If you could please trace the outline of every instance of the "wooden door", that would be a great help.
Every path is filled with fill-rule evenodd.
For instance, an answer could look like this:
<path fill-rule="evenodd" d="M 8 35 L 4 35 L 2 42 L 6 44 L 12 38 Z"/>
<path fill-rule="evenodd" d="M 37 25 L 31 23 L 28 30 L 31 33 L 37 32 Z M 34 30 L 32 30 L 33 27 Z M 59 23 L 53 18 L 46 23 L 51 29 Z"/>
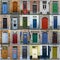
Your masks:
<path fill-rule="evenodd" d="M 44 17 L 43 19 L 42 17 L 42 29 L 48 29 L 48 18 Z"/>
<path fill-rule="evenodd" d="M 18 10 L 18 4 L 15 0 L 13 3 L 13 12 L 17 12 Z"/>
<path fill-rule="evenodd" d="M 7 46 L 3 46 L 2 49 L 2 57 L 3 59 L 7 59 L 8 57 L 8 50 Z"/>

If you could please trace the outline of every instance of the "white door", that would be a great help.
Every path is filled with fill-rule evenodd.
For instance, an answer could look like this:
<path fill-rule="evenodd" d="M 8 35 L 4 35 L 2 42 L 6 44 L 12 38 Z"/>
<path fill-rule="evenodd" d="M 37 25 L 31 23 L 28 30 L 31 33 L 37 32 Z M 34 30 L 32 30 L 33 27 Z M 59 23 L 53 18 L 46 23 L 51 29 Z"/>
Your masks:
<path fill-rule="evenodd" d="M 18 22 L 17 18 L 12 18 L 12 29 L 17 29 L 18 27 Z"/>
<path fill-rule="evenodd" d="M 33 48 L 32 51 L 32 58 L 37 58 L 37 48 Z"/>
<path fill-rule="evenodd" d="M 2 35 L 2 43 L 8 43 L 8 33 L 7 32 L 3 32 Z"/>

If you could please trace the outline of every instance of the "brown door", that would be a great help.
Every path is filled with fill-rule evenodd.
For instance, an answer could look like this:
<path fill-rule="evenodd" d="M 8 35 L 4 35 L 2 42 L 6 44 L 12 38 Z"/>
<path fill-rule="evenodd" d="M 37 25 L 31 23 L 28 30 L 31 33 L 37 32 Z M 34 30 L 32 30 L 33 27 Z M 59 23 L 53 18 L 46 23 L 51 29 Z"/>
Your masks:
<path fill-rule="evenodd" d="M 43 19 L 42 17 L 42 29 L 48 29 L 48 18 L 44 17 Z"/>
<path fill-rule="evenodd" d="M 15 0 L 13 3 L 13 12 L 17 12 L 18 10 L 18 4 Z"/>
<path fill-rule="evenodd" d="M 53 38 L 52 43 L 57 43 L 57 32 L 53 32 Z"/>
<path fill-rule="evenodd" d="M 3 59 L 7 59 L 8 57 L 8 50 L 7 46 L 3 46 L 5 47 L 2 47 L 2 57 Z"/>

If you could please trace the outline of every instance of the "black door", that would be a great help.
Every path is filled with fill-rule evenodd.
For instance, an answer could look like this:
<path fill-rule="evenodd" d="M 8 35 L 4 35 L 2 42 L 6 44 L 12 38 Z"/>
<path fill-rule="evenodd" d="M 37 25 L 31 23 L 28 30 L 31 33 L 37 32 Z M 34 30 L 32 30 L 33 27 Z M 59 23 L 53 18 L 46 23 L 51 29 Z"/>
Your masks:
<path fill-rule="evenodd" d="M 23 46 L 22 49 L 22 57 L 23 59 L 27 59 L 27 46 Z"/>
<path fill-rule="evenodd" d="M 3 18 L 3 28 L 7 28 L 7 18 Z"/>

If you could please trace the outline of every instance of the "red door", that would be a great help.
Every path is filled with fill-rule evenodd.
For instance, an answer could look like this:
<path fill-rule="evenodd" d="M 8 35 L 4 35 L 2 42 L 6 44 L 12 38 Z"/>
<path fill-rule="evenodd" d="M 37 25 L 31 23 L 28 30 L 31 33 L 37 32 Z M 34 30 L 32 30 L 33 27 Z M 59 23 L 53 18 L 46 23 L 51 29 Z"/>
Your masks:
<path fill-rule="evenodd" d="M 17 34 L 15 34 L 17 33 L 13 34 L 13 42 L 14 44 L 17 43 Z"/>
<path fill-rule="evenodd" d="M 42 29 L 48 29 L 48 18 L 44 17 L 43 19 L 42 17 Z"/>
<path fill-rule="evenodd" d="M 26 14 L 27 14 L 27 1 L 23 1 L 23 13 Z"/>

